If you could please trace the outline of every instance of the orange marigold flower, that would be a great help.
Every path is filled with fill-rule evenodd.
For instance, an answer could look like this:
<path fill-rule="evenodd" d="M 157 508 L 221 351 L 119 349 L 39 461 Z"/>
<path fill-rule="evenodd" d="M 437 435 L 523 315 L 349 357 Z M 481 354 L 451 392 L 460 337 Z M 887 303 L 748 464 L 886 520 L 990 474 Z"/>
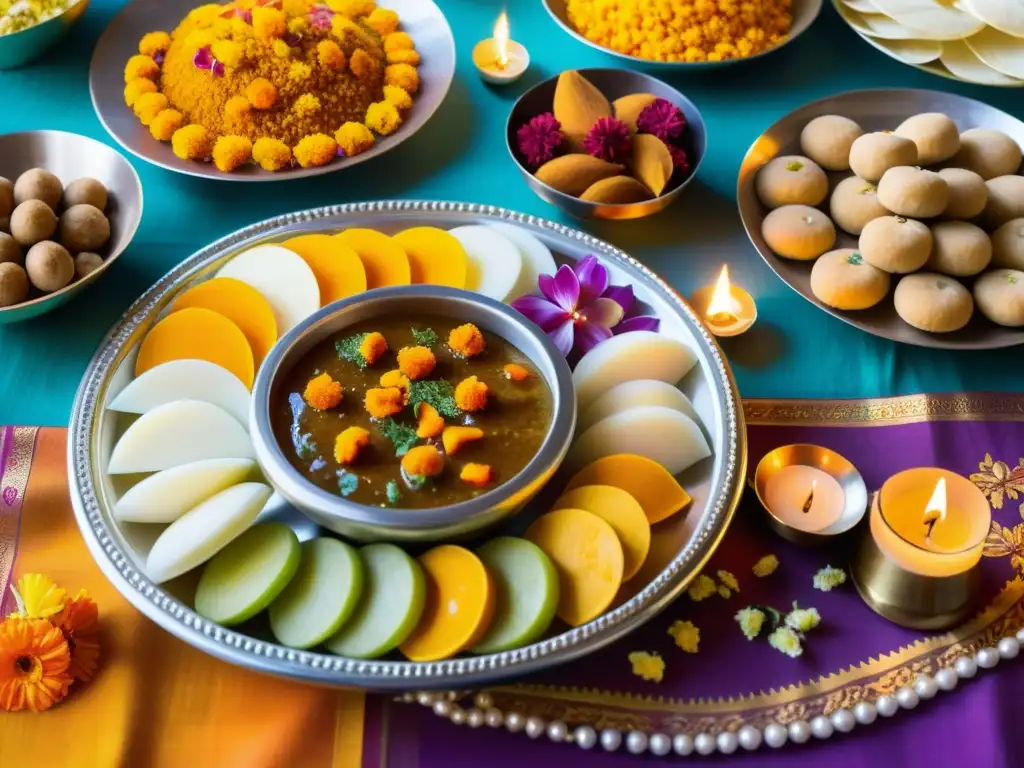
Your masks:
<path fill-rule="evenodd" d="M 173 150 L 176 156 L 185 160 L 201 160 L 210 156 L 213 148 L 213 140 L 206 128 L 198 124 L 190 124 L 175 131 L 171 140 Z"/>
<path fill-rule="evenodd" d="M 147 55 L 138 54 L 129 58 L 124 71 L 124 76 L 126 84 L 137 78 L 156 79 L 160 73 L 160 67 L 152 57 Z"/>
<path fill-rule="evenodd" d="M 282 5 L 282 9 L 287 16 L 292 17 L 303 17 L 309 13 L 311 4 L 310 0 L 283 0 Z"/>
<path fill-rule="evenodd" d="M 479 440 L 484 437 L 484 433 L 482 429 L 476 427 L 464 426 L 450 426 L 443 429 L 442 440 L 446 454 L 450 456 L 454 455 L 467 443 Z"/>
<path fill-rule="evenodd" d="M 224 109 L 225 122 L 236 127 L 242 127 L 248 124 L 252 116 L 252 105 L 246 97 L 242 96 L 234 96 L 227 100 Z"/>
<path fill-rule="evenodd" d="M 448 346 L 458 357 L 467 358 L 483 353 L 486 348 L 486 343 L 481 331 L 473 323 L 467 323 L 454 328 L 450 333 L 448 339 Z"/>
<path fill-rule="evenodd" d="M 474 375 L 462 380 L 455 388 L 455 400 L 458 407 L 467 412 L 475 412 L 486 408 L 489 388 Z"/>
<path fill-rule="evenodd" d="M 310 93 L 304 93 L 297 98 L 293 105 L 294 111 L 301 117 L 306 117 L 314 114 L 320 111 L 321 107 L 320 99 L 316 96 Z"/>
<path fill-rule="evenodd" d="M 333 40 L 321 40 L 317 46 L 317 54 L 319 63 L 326 68 L 340 71 L 347 65 L 347 58 L 343 50 Z"/>
<path fill-rule="evenodd" d="M 415 49 L 400 49 L 402 50 L 393 51 L 386 54 L 386 60 L 388 64 L 406 64 L 416 66 L 420 64 L 421 60 L 420 54 Z"/>
<path fill-rule="evenodd" d="M 264 137 L 259 139 L 254 143 L 252 152 L 253 158 L 265 171 L 276 171 L 285 167 L 290 163 L 292 156 L 292 151 L 286 144 L 276 139 Z"/>
<path fill-rule="evenodd" d="M 415 381 L 430 375 L 436 364 L 436 359 L 433 353 L 428 347 L 423 346 L 403 347 L 397 354 L 399 370 L 411 380 Z"/>
<path fill-rule="evenodd" d="M 364 402 L 365 409 L 373 418 L 382 419 L 399 413 L 405 405 L 406 397 L 401 389 L 394 387 L 387 387 L 383 388 L 371 388 L 366 391 Z"/>
<path fill-rule="evenodd" d="M 68 645 L 70 653 L 70 664 L 67 672 L 75 679 L 86 682 L 93 678 L 99 663 L 99 626 L 98 607 L 85 590 L 80 590 L 73 600 L 68 602 L 63 611 L 52 619 L 52 623 L 60 629 Z"/>
<path fill-rule="evenodd" d="M 402 119 L 395 105 L 386 100 L 379 102 L 371 103 L 367 109 L 365 121 L 367 127 L 382 135 L 389 135 L 397 130 L 401 123 Z"/>
<path fill-rule="evenodd" d="M 303 398 L 310 407 L 321 411 L 336 407 L 342 402 L 343 394 L 342 385 L 331 377 L 328 373 L 324 372 L 310 380 L 304 389 Z"/>
<path fill-rule="evenodd" d="M 488 464 L 470 463 L 466 463 L 463 467 L 460 473 L 460 479 L 465 482 L 476 487 L 481 487 L 485 486 L 491 482 L 491 468 Z"/>
<path fill-rule="evenodd" d="M 214 165 L 223 172 L 231 172 L 251 159 L 252 145 L 251 140 L 244 136 L 230 135 L 219 137 L 214 146 L 212 154 Z"/>
<path fill-rule="evenodd" d="M 160 52 L 166 52 L 171 43 L 171 38 L 168 33 L 161 31 L 146 33 L 141 39 L 139 43 L 139 53 L 145 56 L 153 57 Z"/>
<path fill-rule="evenodd" d="M 232 40 L 217 40 L 211 47 L 211 51 L 214 57 L 221 62 L 227 67 L 235 67 L 239 66 L 244 58 L 245 50 L 243 45 Z"/>
<path fill-rule="evenodd" d="M 288 32 L 297 35 L 304 35 L 308 30 L 310 25 L 306 15 L 309 11 L 307 2 L 305 10 L 301 10 L 296 14 L 290 13 L 287 7 L 281 8 L 289 18 L 287 24 Z"/>
<path fill-rule="evenodd" d="M 328 7 L 335 12 L 343 14 L 351 18 L 368 15 L 374 10 L 376 5 L 375 0 L 327 0 Z"/>
<path fill-rule="evenodd" d="M 406 474 L 415 477 L 433 477 L 441 474 L 444 468 L 444 458 L 435 446 L 429 445 L 422 445 L 411 449 L 401 458 L 401 465 Z"/>
<path fill-rule="evenodd" d="M 335 138 L 340 148 L 344 153 L 346 157 L 351 157 L 359 154 L 371 148 L 375 144 L 375 139 L 369 128 L 360 123 L 349 121 L 342 125 L 335 133 Z"/>
<path fill-rule="evenodd" d="M 268 80 L 261 77 L 256 77 L 246 88 L 245 94 L 251 104 L 258 109 L 268 109 L 273 106 L 277 99 L 278 95 L 276 86 Z"/>
<path fill-rule="evenodd" d="M 387 352 L 389 347 L 385 338 L 380 332 L 370 332 L 365 335 L 359 347 L 359 352 L 369 365 L 373 365 L 381 356 Z"/>
<path fill-rule="evenodd" d="M 394 11 L 389 9 L 379 8 L 375 8 L 369 15 L 366 20 L 367 24 L 383 37 L 397 30 L 399 23 L 399 15 Z"/>
<path fill-rule="evenodd" d="M 27 709 L 38 712 L 48 709 L 65 697 L 72 680 L 68 670 L 71 661 L 69 647 L 60 629 L 44 619 L 31 619 L 14 616 L 0 623 L 0 709 L 11 712 Z"/>
<path fill-rule="evenodd" d="M 406 110 L 412 107 L 413 101 L 411 96 L 404 90 L 396 86 L 390 85 L 383 85 L 383 93 L 385 100 L 391 103 L 399 110 Z"/>
<path fill-rule="evenodd" d="M 126 85 L 124 92 L 124 96 L 125 102 L 128 107 L 133 107 L 138 98 L 142 95 L 148 93 L 153 93 L 157 91 L 157 85 L 151 80 L 144 78 L 135 78 Z"/>
<path fill-rule="evenodd" d="M 252 7 L 252 28 L 257 37 L 266 41 L 275 38 L 279 38 L 287 33 L 287 24 L 285 15 L 280 10 L 265 6 Z"/>
<path fill-rule="evenodd" d="M 164 94 L 157 92 L 141 94 L 136 101 L 133 108 L 137 117 L 144 126 L 149 126 L 160 112 L 168 108 L 169 104 L 167 97 Z"/>
<path fill-rule="evenodd" d="M 399 50 L 405 50 L 414 49 L 414 42 L 410 35 L 404 32 L 394 32 L 384 36 L 384 48 L 386 53 L 390 53 Z"/>
<path fill-rule="evenodd" d="M 294 147 L 294 155 L 299 164 L 304 168 L 325 165 L 335 159 L 337 148 L 337 144 L 331 136 L 319 133 L 306 136 Z"/>
<path fill-rule="evenodd" d="M 343 465 L 351 464 L 355 461 L 360 451 L 370 443 L 370 433 L 366 429 L 352 426 L 347 428 L 337 435 L 335 442 L 334 455 L 337 462 Z"/>
<path fill-rule="evenodd" d="M 409 64 L 390 64 L 385 69 L 385 83 L 399 87 L 411 94 L 417 92 L 419 85 L 419 77 L 416 68 Z"/>
<path fill-rule="evenodd" d="M 289 79 L 301 84 L 312 76 L 312 68 L 304 62 L 296 61 L 290 65 L 288 75 Z"/>
<path fill-rule="evenodd" d="M 525 366 L 515 363 L 509 363 L 504 366 L 503 369 L 506 376 L 509 380 L 520 382 L 526 380 L 530 374 L 529 370 Z"/>
<path fill-rule="evenodd" d="M 278 38 L 273 40 L 271 44 L 271 49 L 278 58 L 286 59 L 291 57 L 292 53 L 292 48 L 282 39 Z"/>
<path fill-rule="evenodd" d="M 170 141 L 175 131 L 179 129 L 184 122 L 184 116 L 179 111 L 172 109 L 164 109 L 156 115 L 149 127 L 151 135 L 156 139 L 160 141 Z"/>
<path fill-rule="evenodd" d="M 363 78 L 371 75 L 376 71 L 377 63 L 365 50 L 358 48 L 351 54 L 349 61 L 349 68 L 356 77 Z"/>
<path fill-rule="evenodd" d="M 419 438 L 427 439 L 436 437 L 442 433 L 445 429 L 445 421 L 433 406 L 425 402 L 420 402 L 418 409 L 418 424 L 416 433 Z"/>

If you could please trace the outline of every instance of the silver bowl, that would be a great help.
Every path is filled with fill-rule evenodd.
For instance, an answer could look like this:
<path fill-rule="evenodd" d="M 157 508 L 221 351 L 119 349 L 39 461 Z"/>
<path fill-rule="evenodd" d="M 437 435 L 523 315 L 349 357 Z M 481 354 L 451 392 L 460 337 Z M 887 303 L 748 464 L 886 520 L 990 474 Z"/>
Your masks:
<path fill-rule="evenodd" d="M 96 179 L 107 187 L 109 194 L 107 213 L 111 228 L 110 240 L 102 250 L 103 264 L 93 272 L 56 292 L 40 295 L 33 290 L 32 298 L 20 304 L 0 309 L 0 324 L 17 322 L 37 316 L 61 306 L 102 276 L 130 243 L 140 223 L 143 209 L 143 193 L 140 180 L 131 164 L 120 154 L 105 144 L 87 137 L 67 132 L 44 130 L 0 135 L 0 175 L 14 181 L 22 172 L 38 167 L 55 174 L 65 186 L 76 179 L 88 176 Z"/>
<path fill-rule="evenodd" d="M 76 4 L 72 5 L 61 14 L 24 30 L 6 35 L 0 35 L 0 70 L 10 69 L 24 66 L 45 54 L 69 32 L 71 28 L 85 12 L 89 4 L 89 0 L 79 0 Z"/>
<path fill-rule="evenodd" d="M 724 60 L 719 62 L 663 62 L 646 59 L 622 53 L 593 42 L 577 31 L 569 21 L 566 4 L 566 0 L 543 0 L 546 10 L 564 31 L 582 43 L 594 49 L 630 62 L 636 66 L 679 69 L 688 71 L 710 69 L 757 60 L 783 48 L 802 34 L 818 16 L 822 8 L 823 0 L 793 0 L 791 6 L 792 21 L 789 34 L 785 40 L 778 45 L 759 54 L 745 58 Z"/>
<path fill-rule="evenodd" d="M 616 68 L 588 68 L 576 70 L 594 85 L 610 101 L 634 93 L 650 93 L 676 104 L 683 112 L 687 121 L 684 145 L 687 152 L 691 168 L 685 177 L 671 185 L 661 196 L 637 203 L 611 205 L 585 201 L 559 191 L 541 181 L 521 162 L 517 150 L 516 131 L 534 116 L 551 111 L 558 76 L 545 80 L 524 93 L 513 106 L 506 124 L 506 142 L 509 153 L 530 187 L 538 196 L 572 216 L 582 219 L 633 219 L 648 216 L 661 211 L 678 198 L 682 191 L 696 176 L 707 149 L 707 138 L 704 120 L 694 103 L 676 89 L 649 74 Z"/>
<path fill-rule="evenodd" d="M 576 396 L 568 364 L 546 335 L 519 313 L 498 301 L 465 290 L 429 285 L 416 285 L 379 289 L 328 305 L 296 326 L 278 342 L 262 364 L 253 387 L 250 431 L 257 459 L 267 479 L 284 498 L 318 524 L 344 536 L 362 541 L 426 542 L 463 537 L 493 527 L 520 510 L 555 473 L 568 451 L 576 424 Z M 399 314 L 439 315 L 458 318 L 504 338 L 527 356 L 545 379 L 553 397 L 552 423 L 538 452 L 523 470 L 501 485 L 470 500 L 443 507 L 409 510 L 377 507 L 355 503 L 322 489 L 305 478 L 289 463 L 271 428 L 270 405 L 278 400 L 282 379 L 311 348 L 358 322 Z"/>

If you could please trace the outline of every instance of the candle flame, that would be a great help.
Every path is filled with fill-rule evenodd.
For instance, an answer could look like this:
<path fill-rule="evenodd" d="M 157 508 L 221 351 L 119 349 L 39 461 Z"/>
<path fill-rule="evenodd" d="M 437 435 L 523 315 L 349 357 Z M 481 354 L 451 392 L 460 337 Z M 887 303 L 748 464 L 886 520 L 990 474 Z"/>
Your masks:
<path fill-rule="evenodd" d="M 496 42 L 497 54 L 497 64 L 499 68 L 505 68 L 509 62 L 509 53 L 510 29 L 507 14 L 503 11 L 495 24 L 493 36 Z"/>
<path fill-rule="evenodd" d="M 724 264 L 717 280 L 711 300 L 706 311 L 706 318 L 717 323 L 725 323 L 734 322 L 739 309 L 738 305 L 732 294 L 727 265 Z"/>
<path fill-rule="evenodd" d="M 929 538 L 937 522 L 946 518 L 947 504 L 946 483 L 945 478 L 940 478 L 937 483 L 932 495 L 924 512 L 924 522 L 927 527 L 926 538 Z"/>

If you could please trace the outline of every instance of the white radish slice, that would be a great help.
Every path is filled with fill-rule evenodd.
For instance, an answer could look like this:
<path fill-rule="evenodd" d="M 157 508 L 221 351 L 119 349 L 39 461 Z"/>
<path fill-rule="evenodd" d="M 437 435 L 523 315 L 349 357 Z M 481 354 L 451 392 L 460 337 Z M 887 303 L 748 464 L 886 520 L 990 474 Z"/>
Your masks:
<path fill-rule="evenodd" d="M 320 292 L 314 273 L 303 259 L 291 250 L 277 245 L 260 245 L 243 252 L 231 259 L 218 273 L 218 277 L 230 277 L 248 284 L 260 292 L 269 302 L 277 323 L 279 338 L 302 320 L 320 308 Z"/>
<path fill-rule="evenodd" d="M 580 436 L 570 449 L 567 462 L 572 468 L 580 468 L 608 455 L 624 453 L 644 456 L 663 466 L 669 473 L 676 475 L 711 455 L 711 450 L 699 426 L 686 415 L 672 409 L 659 406 L 642 406 L 614 414 L 593 425 Z"/>
<path fill-rule="evenodd" d="M 127 385 L 107 407 L 115 411 L 142 414 L 160 405 L 179 400 L 201 400 L 223 408 L 236 418 L 242 426 L 247 428 L 251 395 L 245 385 L 233 374 L 226 369 L 209 361 L 195 359 L 172 360 L 146 371 Z"/>
<path fill-rule="evenodd" d="M 449 234 L 456 238 L 465 250 L 467 257 L 467 267 L 466 288 L 503 302 L 512 293 L 518 282 L 523 269 L 523 259 L 518 248 L 508 239 L 495 230 L 483 225 L 468 225 L 449 230 Z"/>
<path fill-rule="evenodd" d="M 866 35 L 861 35 L 861 38 L 877 49 L 897 60 L 910 65 L 922 65 L 938 60 L 941 56 L 943 49 L 943 43 L 938 41 L 920 40 L 892 40 L 874 39 Z"/>
<path fill-rule="evenodd" d="M 676 385 L 693 367 L 697 361 L 695 354 L 688 346 L 679 341 L 652 331 L 634 331 L 612 337 L 596 346 L 579 361 L 573 373 L 573 380 L 577 395 L 578 406 L 581 412 L 586 408 L 602 393 L 623 382 L 641 379 L 653 379 Z"/>
<path fill-rule="evenodd" d="M 851 9 L 860 13 L 865 13 L 869 14 L 873 13 L 878 14 L 878 8 L 869 0 L 839 0 L 844 4 Z"/>
<path fill-rule="evenodd" d="M 176 577 L 202 564 L 251 526 L 272 494 L 272 489 L 263 483 L 242 483 L 213 496 L 188 512 L 165 529 L 154 543 L 147 558 L 146 571 L 154 583 L 161 583 Z"/>
<path fill-rule="evenodd" d="M 144 414 L 129 427 L 114 446 L 107 468 L 109 474 L 155 472 L 206 459 L 225 458 L 255 458 L 249 435 L 237 420 L 223 409 L 206 402 L 195 400 L 179 400 L 156 407 Z"/>
<path fill-rule="evenodd" d="M 523 228 L 506 222 L 489 222 L 487 226 L 503 235 L 516 246 L 522 256 L 523 266 L 518 282 L 512 292 L 507 296 L 506 301 L 511 301 L 522 296 L 538 292 L 538 277 L 543 274 L 554 274 L 557 270 L 557 265 L 549 248 L 534 235 Z"/>
<path fill-rule="evenodd" d="M 955 76 L 968 82 L 985 85 L 1008 86 L 1024 86 L 1024 80 L 1007 76 L 991 68 L 975 55 L 967 45 L 961 41 L 944 43 L 943 54 L 939 61 Z"/>
<path fill-rule="evenodd" d="M 844 20 L 856 31 L 868 37 L 892 40 L 908 40 L 931 39 L 931 35 L 923 31 L 909 28 L 879 13 L 860 13 L 840 3 L 835 5 L 837 11 Z"/>
<path fill-rule="evenodd" d="M 1008 76 L 1024 79 L 1024 39 L 1020 39 L 1004 33 L 996 29 L 990 27 L 964 40 L 973 53 L 987 65 L 998 72 Z"/>
<path fill-rule="evenodd" d="M 150 523 L 170 523 L 179 518 L 189 510 L 216 494 L 244 480 L 256 467 L 256 462 L 250 459 L 221 458 L 198 461 L 178 466 L 158 472 L 145 478 L 127 491 L 116 503 L 113 512 L 115 519 L 125 522 Z"/>
<path fill-rule="evenodd" d="M 675 386 L 658 380 L 636 380 L 621 383 L 602 393 L 578 417 L 577 429 L 580 434 L 598 421 L 619 412 L 642 406 L 660 406 L 670 408 L 686 415 L 699 424 L 700 420 L 689 398 Z"/>
<path fill-rule="evenodd" d="M 1020 38 L 1024 38 L 1024 0 L 960 0 L 967 10 L 990 26 L 1007 34 Z"/>
<path fill-rule="evenodd" d="M 928 39 L 937 40 L 959 40 L 977 33 L 985 27 L 985 23 L 972 15 L 944 3 L 933 0 L 871 0 L 882 14 L 907 27 L 927 33 Z"/>

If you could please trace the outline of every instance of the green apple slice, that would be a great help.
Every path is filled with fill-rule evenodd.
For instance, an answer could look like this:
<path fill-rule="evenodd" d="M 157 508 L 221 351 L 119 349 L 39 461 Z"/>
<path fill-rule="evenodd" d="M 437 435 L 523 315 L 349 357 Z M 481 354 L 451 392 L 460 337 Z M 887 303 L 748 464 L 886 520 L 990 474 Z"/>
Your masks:
<path fill-rule="evenodd" d="M 549 557 L 531 541 L 512 537 L 498 537 L 485 544 L 476 552 L 494 580 L 497 594 L 494 618 L 486 636 L 471 650 L 479 654 L 502 652 L 526 645 L 534 641 L 544 633 L 554 618 L 559 600 L 559 588 L 557 572 Z"/>
<path fill-rule="evenodd" d="M 328 538 L 317 538 L 301 544 L 301 560 L 296 574 L 269 608 L 270 629 L 280 643 L 294 648 L 307 649 L 317 645 L 338 631 L 352 613 L 360 598 L 364 580 L 364 568 L 355 549 L 339 540 Z"/>
<path fill-rule="evenodd" d="M 195 609 L 203 617 L 226 626 L 242 623 L 264 609 L 278 596 L 295 574 L 299 566 L 301 550 L 297 536 L 289 526 L 278 523 L 267 523 L 254 526 L 226 546 L 208 563 L 199 581 L 195 597 Z"/>
<path fill-rule="evenodd" d="M 383 656 L 404 642 L 419 622 L 425 604 L 426 584 L 423 572 L 419 564 L 396 545 L 383 544 L 369 544 L 358 551 L 364 564 L 366 580 L 363 597 L 354 615 L 325 646 L 333 653 L 351 658 L 370 659 Z"/>

